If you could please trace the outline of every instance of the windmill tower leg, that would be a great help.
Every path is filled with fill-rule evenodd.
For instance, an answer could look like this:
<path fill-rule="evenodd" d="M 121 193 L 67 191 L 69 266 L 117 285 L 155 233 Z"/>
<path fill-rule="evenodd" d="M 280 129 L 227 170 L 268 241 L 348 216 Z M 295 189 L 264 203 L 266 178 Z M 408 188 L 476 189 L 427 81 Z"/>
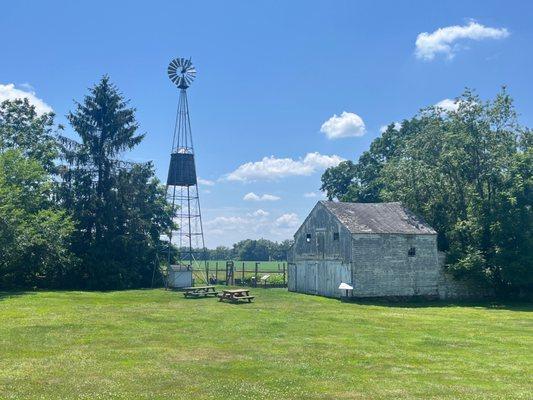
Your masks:
<path fill-rule="evenodd" d="M 172 207 L 174 219 L 177 225 L 177 229 L 169 233 L 169 251 L 168 256 L 169 268 L 168 279 L 170 286 L 177 287 L 189 286 L 192 284 L 193 270 L 205 271 L 199 267 L 201 259 L 206 262 L 205 257 L 206 253 L 197 180 L 195 159 L 187 95 L 187 90 L 196 75 L 196 71 L 190 60 L 178 58 L 170 62 L 168 69 L 169 78 L 180 90 L 167 182 L 167 198 Z M 175 265 L 171 265 L 173 260 L 172 253 L 173 246 L 177 247 L 178 252 L 177 257 L 179 262 Z M 205 276 L 206 283 L 209 278 Z"/>

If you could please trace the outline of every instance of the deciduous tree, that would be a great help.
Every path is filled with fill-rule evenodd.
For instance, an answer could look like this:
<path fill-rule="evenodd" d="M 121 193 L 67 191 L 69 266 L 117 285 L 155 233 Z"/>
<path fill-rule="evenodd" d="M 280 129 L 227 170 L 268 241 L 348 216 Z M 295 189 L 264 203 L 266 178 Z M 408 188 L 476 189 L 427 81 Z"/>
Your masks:
<path fill-rule="evenodd" d="M 439 233 L 439 248 L 447 253 L 448 268 L 458 277 L 475 280 L 489 284 L 502 293 L 517 290 L 530 290 L 533 284 L 532 235 L 532 158 L 531 131 L 519 125 L 511 97 L 504 88 L 492 101 L 484 102 L 472 90 L 467 90 L 456 100 L 457 110 L 428 107 L 410 120 L 404 121 L 398 130 L 393 124 L 372 145 L 348 171 L 345 164 L 328 169 L 324 175 L 322 188 L 327 191 L 328 197 L 348 201 L 364 202 L 373 201 L 400 201 L 427 220 Z"/>

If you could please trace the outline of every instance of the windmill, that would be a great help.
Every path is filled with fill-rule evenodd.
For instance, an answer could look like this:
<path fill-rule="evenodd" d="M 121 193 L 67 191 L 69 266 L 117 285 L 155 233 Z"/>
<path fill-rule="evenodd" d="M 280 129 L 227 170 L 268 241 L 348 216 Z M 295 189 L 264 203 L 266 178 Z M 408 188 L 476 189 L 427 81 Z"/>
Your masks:
<path fill-rule="evenodd" d="M 179 265 L 174 265 L 170 267 L 168 276 L 168 285 L 174 287 L 191 286 L 193 266 L 199 266 L 199 260 L 205 253 L 205 246 L 196 171 L 195 158 L 188 105 L 187 90 L 196 76 L 196 70 L 190 59 L 176 58 L 170 62 L 167 72 L 170 79 L 179 89 L 179 96 L 167 182 L 167 199 L 172 206 L 173 215 L 179 229 L 169 232 L 169 242 L 168 261 L 170 266 L 172 261 L 172 250 L 174 244 L 178 249 Z"/>

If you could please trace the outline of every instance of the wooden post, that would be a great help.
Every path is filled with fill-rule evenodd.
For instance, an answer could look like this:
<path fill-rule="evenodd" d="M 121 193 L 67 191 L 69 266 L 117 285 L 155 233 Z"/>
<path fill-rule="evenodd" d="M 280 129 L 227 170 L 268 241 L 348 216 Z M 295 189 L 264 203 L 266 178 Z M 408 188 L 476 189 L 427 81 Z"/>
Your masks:
<path fill-rule="evenodd" d="M 228 263 L 226 260 L 226 286 L 229 286 L 229 282 L 228 269 Z"/>
<path fill-rule="evenodd" d="M 234 262 L 232 261 L 226 261 L 226 285 L 233 285 L 235 284 L 234 277 Z"/>
<path fill-rule="evenodd" d="M 259 263 L 257 261 L 255 264 L 255 276 L 254 287 L 257 287 L 258 271 L 258 267 Z"/>
<path fill-rule="evenodd" d="M 206 274 L 206 285 L 209 285 L 210 284 L 209 279 L 210 281 L 209 274 L 209 262 L 207 261 L 203 261 L 205 262 Z"/>
<path fill-rule="evenodd" d="M 284 262 L 283 264 L 283 285 L 285 288 L 286 284 L 286 266 Z"/>
<path fill-rule="evenodd" d="M 215 268 L 215 279 L 218 284 L 218 261 L 216 261 Z"/>
<path fill-rule="evenodd" d="M 245 263 L 243 260 L 242 267 L 242 275 L 241 284 L 244 285 L 245 275 Z"/>

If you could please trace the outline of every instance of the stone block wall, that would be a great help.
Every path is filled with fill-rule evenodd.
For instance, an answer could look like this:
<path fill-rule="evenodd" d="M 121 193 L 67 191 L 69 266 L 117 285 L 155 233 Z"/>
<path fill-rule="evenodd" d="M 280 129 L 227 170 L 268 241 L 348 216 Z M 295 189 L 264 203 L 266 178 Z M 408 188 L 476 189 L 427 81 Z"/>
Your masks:
<path fill-rule="evenodd" d="M 436 235 L 375 234 L 359 234 L 353 235 L 352 248 L 352 282 L 354 286 L 353 296 L 357 297 L 418 296 L 438 296 L 437 283 L 439 275 L 439 269 L 436 241 Z M 412 247 L 416 253 L 411 257 L 408 252 Z"/>
<path fill-rule="evenodd" d="M 443 252 L 438 252 L 439 268 L 439 274 L 437 284 L 438 298 L 447 300 L 454 299 L 475 299 L 492 296 L 493 292 L 487 288 L 480 287 L 464 281 L 460 281 L 456 279 L 450 274 L 445 271 L 445 262 L 446 254 Z"/>

